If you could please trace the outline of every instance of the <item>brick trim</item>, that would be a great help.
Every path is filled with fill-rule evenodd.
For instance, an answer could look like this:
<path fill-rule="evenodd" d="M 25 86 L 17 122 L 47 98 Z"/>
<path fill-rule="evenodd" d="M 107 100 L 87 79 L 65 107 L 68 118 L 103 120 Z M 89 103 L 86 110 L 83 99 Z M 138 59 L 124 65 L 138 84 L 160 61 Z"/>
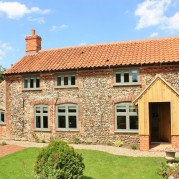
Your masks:
<path fill-rule="evenodd" d="M 11 104 L 10 97 L 11 97 L 10 90 L 11 92 L 10 85 L 12 82 L 8 81 L 6 81 L 5 86 L 5 92 L 6 90 L 5 99 L 5 109 L 6 107 L 5 116 L 6 124 L 5 129 L 6 133 L 5 134 L 6 139 L 10 139 L 10 127 L 11 119 L 10 121 L 11 117 L 11 107 L 10 109 Z"/>
<path fill-rule="evenodd" d="M 179 149 L 179 135 L 175 135 L 171 136 L 171 139 L 172 147 Z"/>
<path fill-rule="evenodd" d="M 112 74 L 112 69 L 95 69 L 91 70 L 81 70 L 78 72 L 80 76 L 101 76 L 108 75 Z"/>
<path fill-rule="evenodd" d="M 131 102 L 136 98 L 132 95 L 127 95 L 129 96 L 121 97 L 123 98 L 120 97 L 113 99 L 113 104 L 115 104 L 123 102 Z"/>
<path fill-rule="evenodd" d="M 161 73 L 170 72 L 179 71 L 179 65 L 168 65 L 158 66 L 154 65 L 156 66 L 147 66 L 139 67 L 140 71 L 141 74 L 152 73 Z"/>
<path fill-rule="evenodd" d="M 140 150 L 143 151 L 148 151 L 149 150 L 150 144 L 149 135 L 140 135 Z"/>
<path fill-rule="evenodd" d="M 37 132 L 33 129 L 35 129 L 34 126 L 35 128 L 34 120 L 35 122 L 34 113 L 35 113 L 34 108 L 35 105 L 48 105 L 49 113 L 49 128 L 50 132 L 53 132 L 54 130 L 54 114 L 53 110 L 54 111 L 53 107 L 55 103 L 55 100 L 34 100 L 30 102 L 31 108 L 31 132 Z"/>
<path fill-rule="evenodd" d="M 74 133 L 83 131 L 82 130 L 82 126 L 81 128 L 82 124 L 82 116 L 81 118 L 82 114 L 81 103 L 82 101 L 80 99 L 76 99 L 62 98 L 58 98 L 55 103 L 54 108 L 54 129 L 55 133 L 64 133 L 69 132 Z M 56 105 L 60 105 L 61 104 L 74 104 L 78 105 L 78 126 L 77 130 L 79 131 L 57 131 L 56 128 Z"/>
<path fill-rule="evenodd" d="M 110 134 L 115 134 L 115 104 L 123 102 L 132 102 L 132 101 L 134 97 L 130 95 L 123 98 L 118 97 L 120 98 L 111 99 L 113 100 L 110 102 L 111 106 L 111 110 L 110 111 L 111 115 L 110 126 Z"/>
<path fill-rule="evenodd" d="M 55 100 L 50 100 L 44 99 L 42 100 L 34 100 L 30 101 L 30 105 L 32 106 L 37 105 L 42 105 L 40 104 L 44 105 L 42 104 L 46 105 L 44 104 L 50 105 L 54 105 L 55 104 Z"/>

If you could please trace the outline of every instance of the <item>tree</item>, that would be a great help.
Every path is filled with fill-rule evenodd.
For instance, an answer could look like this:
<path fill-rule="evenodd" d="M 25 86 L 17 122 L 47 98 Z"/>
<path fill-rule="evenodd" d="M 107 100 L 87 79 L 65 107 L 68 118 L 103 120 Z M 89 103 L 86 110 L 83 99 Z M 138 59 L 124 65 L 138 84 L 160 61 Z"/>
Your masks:
<path fill-rule="evenodd" d="M 4 78 L 3 74 L 5 70 L 4 66 L 3 68 L 2 65 L 0 65 L 0 84 L 4 79 Z"/>

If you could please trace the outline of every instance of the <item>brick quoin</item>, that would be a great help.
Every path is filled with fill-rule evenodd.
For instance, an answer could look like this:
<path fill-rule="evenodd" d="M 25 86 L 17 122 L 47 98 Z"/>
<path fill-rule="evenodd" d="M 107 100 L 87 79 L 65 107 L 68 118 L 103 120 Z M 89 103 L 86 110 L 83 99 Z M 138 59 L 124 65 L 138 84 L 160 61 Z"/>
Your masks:
<path fill-rule="evenodd" d="M 179 149 L 179 136 L 172 136 L 172 147 Z"/>
<path fill-rule="evenodd" d="M 140 135 L 140 150 L 143 151 L 148 151 L 149 149 L 149 136 L 147 135 Z"/>

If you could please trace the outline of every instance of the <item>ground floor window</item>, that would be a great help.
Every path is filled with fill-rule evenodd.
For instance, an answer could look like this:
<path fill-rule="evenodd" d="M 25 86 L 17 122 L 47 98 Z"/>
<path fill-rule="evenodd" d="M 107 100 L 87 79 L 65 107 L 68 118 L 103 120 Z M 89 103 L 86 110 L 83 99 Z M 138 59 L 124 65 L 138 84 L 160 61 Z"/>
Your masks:
<path fill-rule="evenodd" d="M 1 110 L 0 111 L 0 124 L 4 124 L 5 122 L 5 111 Z"/>
<path fill-rule="evenodd" d="M 119 103 L 115 105 L 115 129 L 116 131 L 127 132 L 138 131 L 138 111 L 137 106 L 135 106 L 131 103 L 125 102 L 127 103 Z"/>
<path fill-rule="evenodd" d="M 56 108 L 56 115 L 57 113 L 56 119 L 57 129 L 64 130 L 70 130 L 77 129 L 78 122 L 77 109 L 77 105 L 75 104 L 64 104 L 60 105 L 57 105 Z"/>
<path fill-rule="evenodd" d="M 48 105 L 36 105 L 35 108 L 35 129 L 40 130 L 48 130 L 49 128 L 49 124 L 48 109 Z"/>

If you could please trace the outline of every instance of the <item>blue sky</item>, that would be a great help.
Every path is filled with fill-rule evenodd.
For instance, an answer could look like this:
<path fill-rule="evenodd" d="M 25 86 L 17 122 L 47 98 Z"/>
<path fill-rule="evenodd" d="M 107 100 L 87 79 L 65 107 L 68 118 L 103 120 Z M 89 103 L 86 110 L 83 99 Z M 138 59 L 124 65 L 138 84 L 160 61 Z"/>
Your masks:
<path fill-rule="evenodd" d="M 46 49 L 70 46 L 75 46 L 93 44 L 140 39 L 166 37 L 179 35 L 179 0 L 50 0 L 15 0 L 17 1 L 9 0 L 0 1 L 0 64 L 7 68 L 18 61 L 25 53 L 25 36 L 30 35 L 32 29 L 36 29 L 36 33 L 42 37 L 42 49 Z"/>

